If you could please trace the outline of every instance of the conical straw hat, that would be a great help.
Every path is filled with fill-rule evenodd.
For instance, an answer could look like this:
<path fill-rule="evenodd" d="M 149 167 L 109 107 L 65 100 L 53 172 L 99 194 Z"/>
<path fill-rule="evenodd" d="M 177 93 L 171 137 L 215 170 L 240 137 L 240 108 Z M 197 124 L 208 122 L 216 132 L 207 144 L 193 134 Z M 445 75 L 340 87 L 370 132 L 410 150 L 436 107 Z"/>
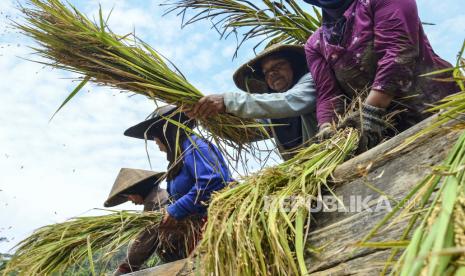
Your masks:
<path fill-rule="evenodd" d="M 152 187 L 158 184 L 162 176 L 166 173 L 162 172 L 158 172 L 136 169 L 122 168 L 119 173 L 114 183 L 110 193 L 107 199 L 104 204 L 105 207 L 112 207 L 123 203 L 128 201 L 127 194 L 139 194 L 144 193 L 141 191 L 150 191 Z"/>
<path fill-rule="evenodd" d="M 174 121 L 178 122 L 191 128 L 193 128 L 195 124 L 195 120 L 190 119 L 182 112 L 174 113 L 179 109 L 175 106 L 171 105 L 167 105 L 159 108 L 153 113 L 150 115 L 148 119 L 133 126 L 127 129 L 124 133 L 125 136 L 141 139 L 153 140 L 158 134 L 163 133 L 163 129 L 167 121 L 163 117 L 167 117 Z"/>
<path fill-rule="evenodd" d="M 304 70 L 307 71 L 304 47 L 300 45 L 295 45 L 275 44 L 265 49 L 254 58 L 248 61 L 237 69 L 233 76 L 233 80 L 238 88 L 246 92 L 255 93 L 264 93 L 268 92 L 268 88 L 261 70 L 261 64 L 264 59 L 275 54 L 282 54 L 289 57 L 290 61 Z"/>

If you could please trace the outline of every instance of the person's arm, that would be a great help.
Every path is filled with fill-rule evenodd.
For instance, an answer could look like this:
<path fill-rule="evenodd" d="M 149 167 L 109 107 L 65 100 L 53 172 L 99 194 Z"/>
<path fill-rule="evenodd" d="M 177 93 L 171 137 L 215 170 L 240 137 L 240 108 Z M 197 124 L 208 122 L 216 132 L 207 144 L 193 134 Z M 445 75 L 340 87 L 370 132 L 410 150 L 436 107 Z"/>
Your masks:
<path fill-rule="evenodd" d="M 261 93 L 229 92 L 229 93 L 209 95 L 204 97 L 190 110 L 185 112 L 191 117 L 205 118 L 223 113 L 229 113 L 242 118 L 255 119 L 287 118 L 309 113 L 315 111 L 316 93 L 311 75 L 307 73 L 299 79 L 299 80 L 292 88 L 285 92 L 279 93 Z"/>
<path fill-rule="evenodd" d="M 375 79 L 373 83 L 372 88 L 360 110 L 349 115 L 339 126 L 340 128 L 355 127 L 361 131 L 361 136 L 359 142 L 358 152 L 360 153 L 373 147 L 380 143 L 383 138 L 383 133 L 387 125 L 384 118 L 388 107 L 395 97 L 402 97 L 404 92 L 410 91 L 414 82 L 416 64 L 419 57 L 419 46 L 420 22 L 415 0 L 372 0 L 371 9 L 374 26 L 374 47 L 375 53 L 379 57 Z"/>
<path fill-rule="evenodd" d="M 315 84 L 317 93 L 316 106 L 316 113 L 319 127 L 325 126 L 337 120 L 336 114 L 342 110 L 342 91 L 337 82 L 334 72 L 320 51 L 320 44 L 319 40 L 320 32 L 318 31 L 312 35 L 305 45 L 305 50 L 308 67 L 313 77 Z"/>
<path fill-rule="evenodd" d="M 215 150 L 207 145 L 198 143 L 186 152 L 184 158 L 184 165 L 192 177 L 195 181 L 192 186 L 189 192 L 167 207 L 167 211 L 171 217 L 180 220 L 190 215 L 204 211 L 211 196 L 212 192 L 222 189 L 229 178 L 229 175 L 222 175 L 222 171 L 228 172 L 225 164 L 219 159 Z"/>
<path fill-rule="evenodd" d="M 402 97 L 402 93 L 410 90 L 414 82 L 416 65 L 419 55 L 419 48 L 420 22 L 416 2 L 415 0 L 373 0 L 371 4 L 374 27 L 374 50 L 379 57 L 376 74 L 372 89 L 367 98 L 365 103 L 371 106 L 382 108 L 387 108 L 394 97 Z"/>
<path fill-rule="evenodd" d="M 312 112 L 315 110 L 316 102 L 316 92 L 311 74 L 307 73 L 299 79 L 299 81 L 291 88 L 288 91 L 280 93 L 269 93 L 259 94 L 255 93 L 235 92 L 227 93 L 223 94 L 224 97 L 225 111 L 242 118 L 253 118 L 258 119 L 271 118 L 284 118 L 293 117 Z"/>

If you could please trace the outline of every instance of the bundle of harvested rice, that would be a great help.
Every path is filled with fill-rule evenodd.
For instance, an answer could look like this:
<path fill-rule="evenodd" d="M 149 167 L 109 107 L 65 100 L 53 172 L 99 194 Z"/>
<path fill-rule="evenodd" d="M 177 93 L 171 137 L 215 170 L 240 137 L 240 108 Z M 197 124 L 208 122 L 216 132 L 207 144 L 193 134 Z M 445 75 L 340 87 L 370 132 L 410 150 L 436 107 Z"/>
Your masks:
<path fill-rule="evenodd" d="M 314 31 L 321 25 L 321 16 L 318 10 L 313 7 L 315 17 L 304 11 L 294 0 L 280 1 L 275 1 L 263 0 L 258 3 L 250 1 L 230 0 L 169 0 L 165 5 L 171 6 L 167 13 L 178 11 L 178 15 L 182 15 L 183 19 L 183 25 L 191 24 L 203 20 L 210 20 L 214 28 L 219 31 L 222 37 L 226 37 L 233 33 L 237 35 L 239 29 L 245 29 L 243 36 L 238 43 L 238 48 L 247 40 L 255 38 L 262 38 L 256 47 L 265 41 L 268 41 L 266 48 L 276 43 L 289 44 L 298 44 L 303 45 Z M 189 19 L 184 22 L 184 19 L 189 10 L 194 11 L 194 15 Z"/>
<path fill-rule="evenodd" d="M 339 163 L 340 165 L 357 145 L 358 135 L 355 131 L 349 129 L 339 133 L 332 139 L 319 144 L 313 144 L 302 150 L 292 159 L 275 167 L 265 169 L 247 178 L 240 184 L 229 188 L 215 195 L 209 207 L 208 222 L 202 242 L 197 252 L 202 275 L 271 275 L 308 274 L 304 260 L 306 233 L 309 229 L 310 218 L 309 201 L 313 202 L 320 195 L 322 186 L 330 189 L 325 181 Z"/>
<path fill-rule="evenodd" d="M 121 248 L 136 238 L 138 234 L 144 230 L 160 223 L 164 214 L 160 212 L 146 212 L 142 213 L 129 211 L 111 211 L 109 215 L 80 217 L 74 218 L 65 222 L 41 227 L 30 236 L 18 244 L 12 258 L 8 263 L 2 275 L 8 275 L 12 272 L 22 275 L 45 275 L 54 272 L 62 272 L 74 265 L 81 263 L 87 259 L 90 265 L 90 271 L 93 271 L 94 256 L 100 257 L 94 261 L 99 262 L 107 260 Z M 190 224 L 190 220 L 186 220 L 182 223 Z M 169 240 L 169 237 L 162 237 L 162 240 Z"/>
<path fill-rule="evenodd" d="M 94 23 L 74 7 L 65 5 L 59 0 L 28 0 L 28 5 L 21 9 L 26 23 L 15 23 L 16 27 L 26 35 L 38 42 L 40 47 L 34 49 L 41 56 L 48 60 L 47 65 L 78 73 L 85 76 L 84 80 L 71 94 L 62 106 L 72 98 L 84 85 L 89 80 L 95 83 L 141 94 L 150 98 L 183 107 L 188 107 L 195 103 L 202 97 L 202 93 L 189 83 L 174 65 L 170 67 L 165 58 L 147 44 L 134 36 L 129 35 L 121 36 L 112 33 L 106 24 L 101 9 L 99 24 Z M 219 137 L 227 144 L 237 147 L 249 143 L 251 137 L 267 135 L 263 127 L 251 120 L 243 120 L 231 115 L 223 114 L 205 119 L 200 123 L 213 133 L 214 138 Z"/>

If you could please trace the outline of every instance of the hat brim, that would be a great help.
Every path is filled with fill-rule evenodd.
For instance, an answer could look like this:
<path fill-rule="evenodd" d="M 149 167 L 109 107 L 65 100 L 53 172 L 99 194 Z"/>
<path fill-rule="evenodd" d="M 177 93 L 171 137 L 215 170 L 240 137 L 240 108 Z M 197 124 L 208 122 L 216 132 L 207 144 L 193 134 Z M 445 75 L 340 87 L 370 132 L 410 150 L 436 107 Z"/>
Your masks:
<path fill-rule="evenodd" d="M 124 133 L 124 135 L 129 137 L 147 140 L 154 140 L 154 138 L 162 136 L 164 127 L 167 121 L 165 118 L 177 111 L 177 108 L 172 107 L 168 111 L 161 114 L 162 115 L 157 115 L 153 118 L 146 120 L 131 127 L 127 129 Z M 185 113 L 179 112 L 173 116 L 175 121 L 185 124 L 192 128 L 195 126 L 195 121 L 189 119 Z"/>
<path fill-rule="evenodd" d="M 161 178 L 166 174 L 162 172 L 146 178 L 138 182 L 132 186 L 127 188 L 116 194 L 108 198 L 104 203 L 104 207 L 109 208 L 109 207 L 113 207 L 124 203 L 128 201 L 127 193 L 128 194 L 139 194 L 138 190 L 139 191 L 143 189 L 142 187 L 148 184 L 153 183 L 154 186 L 158 186 Z"/>
<path fill-rule="evenodd" d="M 238 88 L 246 92 L 253 93 L 264 93 L 268 92 L 268 87 L 264 79 L 264 77 L 261 71 L 261 62 L 266 58 L 272 55 L 279 53 L 292 53 L 289 57 L 291 60 L 291 62 L 297 57 L 305 61 L 305 51 L 303 46 L 299 45 L 275 45 L 266 49 L 255 57 L 239 67 L 235 72 L 233 76 L 233 80 Z"/>
<path fill-rule="evenodd" d="M 155 118 L 149 119 L 133 126 L 127 129 L 124 133 L 124 135 L 130 137 L 134 138 L 152 140 L 156 137 L 162 132 L 163 124 L 165 122 L 162 118 L 159 117 Z"/>

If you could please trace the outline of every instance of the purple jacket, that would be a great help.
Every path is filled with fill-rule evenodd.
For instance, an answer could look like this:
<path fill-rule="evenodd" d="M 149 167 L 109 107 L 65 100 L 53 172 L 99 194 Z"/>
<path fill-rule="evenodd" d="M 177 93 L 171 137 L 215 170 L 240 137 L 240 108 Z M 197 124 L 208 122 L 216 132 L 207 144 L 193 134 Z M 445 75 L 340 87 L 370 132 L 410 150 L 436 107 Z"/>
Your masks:
<path fill-rule="evenodd" d="M 394 100 L 388 110 L 407 110 L 397 117 L 395 124 L 398 130 L 403 130 L 428 116 L 422 112 L 429 103 L 433 103 L 452 93 L 458 92 L 457 84 L 436 81 L 418 75 L 452 66 L 434 53 L 424 32 L 419 18 L 415 0 L 355 0 L 344 13 L 346 20 L 345 30 L 339 45 L 328 44 L 329 28 L 321 27 L 310 37 L 305 46 L 308 65 L 315 81 L 317 92 L 317 117 L 319 125 L 326 122 L 330 122 L 335 119 L 334 110 L 342 110 L 344 96 L 352 99 L 357 91 L 361 91 L 372 88 L 394 96 Z"/>

